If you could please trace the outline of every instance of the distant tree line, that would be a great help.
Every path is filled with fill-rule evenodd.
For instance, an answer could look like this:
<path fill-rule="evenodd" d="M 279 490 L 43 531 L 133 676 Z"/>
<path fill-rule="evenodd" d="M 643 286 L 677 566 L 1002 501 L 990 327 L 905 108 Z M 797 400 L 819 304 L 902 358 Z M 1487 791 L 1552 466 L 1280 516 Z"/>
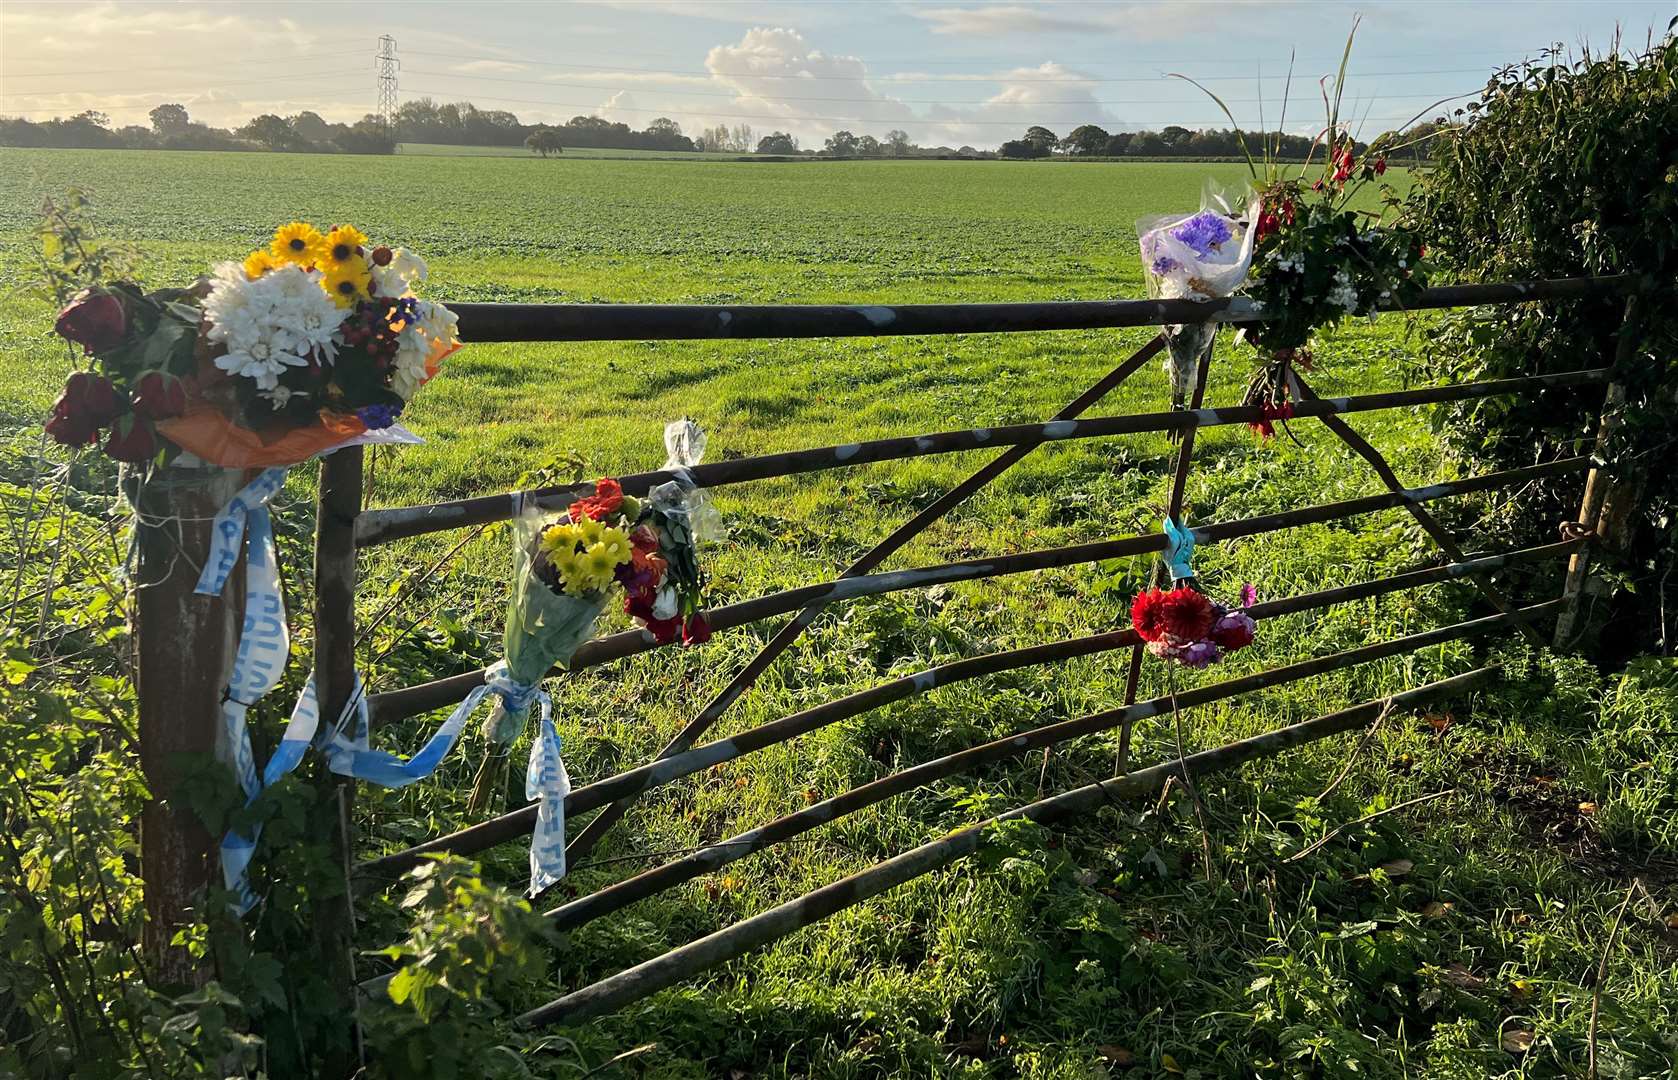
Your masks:
<path fill-rule="evenodd" d="M 192 121 L 186 109 L 178 103 L 163 103 L 149 111 L 150 126 L 134 125 L 113 128 L 108 114 L 92 109 L 68 118 L 37 121 L 0 116 L 0 145 L 32 147 L 205 150 L 262 150 L 334 153 L 388 154 L 395 152 L 395 142 L 386 127 L 370 114 L 354 124 L 331 123 L 309 110 L 287 117 L 263 113 L 233 131 Z"/>
<path fill-rule="evenodd" d="M 1121 132 L 1110 133 L 1096 124 L 1078 126 L 1063 138 L 1043 126 L 1030 126 L 1021 138 L 1002 143 L 997 156 L 1015 159 L 1035 159 L 1060 155 L 1079 157 L 1241 158 L 1245 153 L 1259 159 L 1267 150 L 1273 159 L 1304 160 L 1312 151 L 1313 139 L 1309 136 L 1279 132 L 1237 131 L 1233 129 L 1191 129 L 1171 124 L 1158 131 Z M 1432 138 L 1444 125 L 1435 121 L 1415 126 L 1402 134 L 1391 132 L 1380 135 L 1371 143 L 1357 143 L 1357 153 L 1361 154 L 1371 146 L 1402 149 L 1405 156 L 1425 157 Z"/>
<path fill-rule="evenodd" d="M 181 104 L 160 104 L 149 113 L 150 126 L 132 125 L 113 129 L 109 116 L 96 110 L 44 121 L 0 117 L 0 146 L 324 152 L 389 154 L 401 143 L 525 147 L 545 157 L 569 147 L 841 158 L 990 158 L 1030 159 L 1051 157 L 1228 159 L 1242 157 L 1241 139 L 1256 158 L 1267 144 L 1273 157 L 1300 161 L 1310 153 L 1311 139 L 1303 135 L 1165 126 L 1160 131 L 1110 132 L 1094 124 L 1079 125 L 1063 138 L 1044 126 L 1030 126 L 1020 138 L 1004 142 L 997 151 L 917 146 L 901 128 L 887 131 L 883 139 L 840 129 L 825 140 L 820 150 L 800 148 L 798 137 L 778 130 L 759 137 L 748 124 L 717 124 L 689 137 L 675 120 L 660 116 L 638 131 L 623 123 L 581 114 L 560 125 L 526 124 L 510 111 L 479 109 L 469 102 L 439 103 L 424 97 L 402 103 L 388 125 L 370 113 L 353 124 L 331 123 L 310 110 L 287 116 L 265 113 L 230 131 L 193 121 Z M 1390 132 L 1375 139 L 1374 146 L 1405 147 L 1404 156 L 1426 157 L 1430 140 L 1442 125 L 1429 122 L 1400 135 Z"/>

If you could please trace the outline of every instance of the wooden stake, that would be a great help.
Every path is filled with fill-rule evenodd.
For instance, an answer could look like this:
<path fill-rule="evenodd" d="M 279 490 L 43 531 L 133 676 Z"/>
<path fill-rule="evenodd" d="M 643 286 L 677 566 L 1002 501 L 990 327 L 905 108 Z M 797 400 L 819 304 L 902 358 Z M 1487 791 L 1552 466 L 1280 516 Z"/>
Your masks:
<path fill-rule="evenodd" d="M 144 950 L 163 984 L 202 986 L 212 975 L 208 965 L 169 943 L 177 931 L 201 918 L 205 891 L 214 870 L 213 839 L 189 810 L 174 803 L 181 754 L 210 755 L 217 749 L 221 704 L 237 643 L 236 599 L 242 591 L 242 570 L 231 577 L 222 596 L 203 596 L 192 591 L 211 550 L 211 519 L 239 490 L 244 480 L 238 471 L 219 469 L 168 469 L 159 471 L 141 488 L 137 477 L 124 479 L 138 505 L 136 595 L 132 608 L 141 764 L 152 797 L 141 813 L 141 873 L 145 883 L 146 921 L 143 936 Z"/>

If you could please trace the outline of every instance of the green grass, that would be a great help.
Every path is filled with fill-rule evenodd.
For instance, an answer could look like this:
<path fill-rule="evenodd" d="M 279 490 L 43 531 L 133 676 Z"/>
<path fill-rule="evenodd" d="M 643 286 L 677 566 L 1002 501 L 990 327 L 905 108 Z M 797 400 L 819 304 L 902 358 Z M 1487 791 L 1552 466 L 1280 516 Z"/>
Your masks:
<path fill-rule="evenodd" d="M 699 160 L 735 160 L 743 155 L 735 152 L 690 152 L 617 148 L 565 147 L 562 155 L 565 159 L 670 160 L 688 161 Z M 406 156 L 479 157 L 537 157 L 530 150 L 522 146 L 480 146 L 449 144 L 399 143 L 398 154 Z"/>
<path fill-rule="evenodd" d="M 1204 783 L 1220 881 L 1202 880 L 1193 812 L 1183 801 L 1105 811 L 1081 825 L 914 882 L 595 1025 L 563 1032 L 599 1058 L 650 1040 L 647 1075 L 1052 1076 L 1129 1075 L 1201 1075 L 1548 1076 L 1582 1072 L 1591 971 L 1631 872 L 1647 872 L 1664 910 L 1635 909 L 1614 955 L 1603 1005 L 1604 1076 L 1665 1076 L 1673 1065 L 1678 973 L 1657 919 L 1672 908 L 1677 763 L 1672 669 L 1607 680 L 1577 663 L 1514 650 L 1512 686 L 1453 706 L 1445 734 L 1412 717 L 1391 721 L 1326 805 L 1314 799 L 1356 741 L 1340 737 Z M 1242 167 L 1157 164 L 1024 171 L 1004 162 L 789 164 L 484 156 L 379 158 L 0 150 L 1 415 L 38 418 L 65 374 L 42 304 L 22 298 L 33 206 L 72 181 L 94 190 L 109 230 L 145 248 L 151 284 L 181 281 L 213 260 L 241 255 L 283 220 L 353 221 L 379 240 L 418 249 L 432 264 L 431 296 L 448 300 L 728 302 L 908 302 L 1101 298 L 1140 294 L 1133 220 L 1196 203 L 1205 177 L 1238 182 Z M 580 452 L 594 475 L 657 466 L 662 423 L 685 413 L 710 432 L 712 458 L 935 430 L 1041 420 L 1147 339 L 1139 330 L 889 340 L 478 345 L 461 350 L 408 414 L 428 445 L 378 459 L 372 504 L 390 505 L 506 490 L 544 462 Z M 1112 706 L 1121 698 L 1126 656 L 1113 654 L 956 685 L 862 716 L 670 787 L 642 801 L 597 854 L 606 860 L 703 844 L 956 747 Z M 890 802 L 572 934 L 557 958 L 557 986 L 573 987 L 814 888 L 989 813 L 1110 772 L 1115 739 L 1098 736 Z M 938 661 L 1111 628 L 1150 569 L 1137 559 L 858 602 L 825 617 L 715 729 L 720 736 Z M 975 453 L 716 491 L 729 536 L 706 555 L 718 603 L 831 576 L 988 456 Z M 1044 448 L 892 559 L 889 569 L 1156 529 L 1171 457 L 1164 438 L 1143 436 Z M 580 784 L 650 756 L 774 631 L 762 626 L 687 652 L 664 650 L 552 685 L 571 776 Z M 1187 496 L 1193 521 L 1219 520 L 1379 491 L 1375 477 L 1320 427 L 1299 423 L 1300 446 L 1225 427 L 1202 437 Z M 371 639 L 378 688 L 467 669 L 498 653 L 508 540 L 476 540 Z M 1276 597 L 1425 564 L 1434 553 L 1408 518 L 1392 512 L 1199 552 L 1207 586 L 1228 596 L 1246 579 Z M 1206 747 L 1479 665 L 1486 649 L 1461 642 L 1193 712 L 1189 741 Z M 1480 613 L 1471 591 L 1456 585 L 1267 622 L 1257 645 L 1191 684 L 1321 654 Z M 459 824 L 479 745 L 473 737 L 432 783 L 359 801 L 364 848 L 394 848 Z M 1391 319 L 1350 329 L 1320 352 L 1324 393 L 1401 386 L 1415 342 Z M 1354 419 L 1412 483 L 1451 473 L 1424 414 L 1402 412 Z M 446 550 L 452 535 L 395 544 L 363 559 L 362 620 L 369 619 L 399 581 Z M 1300 864 L 1281 859 L 1337 823 L 1446 787 L 1453 795 L 1357 828 Z M 1150 366 L 1093 410 L 1105 414 L 1163 408 L 1165 379 Z M 1213 404 L 1238 399 L 1252 353 L 1225 341 L 1210 379 Z M 401 913 L 369 898 L 363 942 L 375 947 L 401 933 Z M 1169 723 L 1137 727 L 1139 761 L 1171 755 Z M 518 884 L 525 857 L 516 844 L 488 854 L 492 875 Z M 575 886 L 590 889 L 636 869 L 633 861 L 575 870 Z M 433 717 L 381 733 L 383 744 L 412 752 Z M 1441 509 L 1471 540 L 1486 503 Z M 1554 596 L 1554 573 L 1510 578 L 1512 590 Z M 1525 1056 L 1502 1048 L 1508 1030 L 1537 1033 Z M 1148 664 L 1144 693 L 1164 691 L 1159 665 Z"/>

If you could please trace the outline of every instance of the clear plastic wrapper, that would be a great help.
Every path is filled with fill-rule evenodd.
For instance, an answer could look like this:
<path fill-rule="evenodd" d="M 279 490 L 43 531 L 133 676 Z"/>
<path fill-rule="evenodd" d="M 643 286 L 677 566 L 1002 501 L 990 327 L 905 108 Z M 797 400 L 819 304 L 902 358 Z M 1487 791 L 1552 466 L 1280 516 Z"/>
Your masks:
<path fill-rule="evenodd" d="M 1198 212 L 1188 215 L 1174 214 L 1138 219 L 1136 226 L 1143 268 L 1150 298 L 1212 300 L 1231 296 L 1245 281 L 1252 255 L 1257 200 L 1239 201 L 1209 187 Z M 1165 325 L 1168 350 L 1164 365 L 1171 382 L 1173 408 L 1183 407 L 1197 382 L 1199 363 L 1211 344 L 1215 323 Z"/>

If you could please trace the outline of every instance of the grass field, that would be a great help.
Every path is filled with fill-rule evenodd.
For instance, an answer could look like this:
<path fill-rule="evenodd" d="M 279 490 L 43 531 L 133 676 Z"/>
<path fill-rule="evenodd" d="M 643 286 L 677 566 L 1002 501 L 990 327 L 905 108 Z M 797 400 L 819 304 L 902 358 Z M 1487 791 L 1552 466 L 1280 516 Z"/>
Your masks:
<path fill-rule="evenodd" d="M 736 152 L 721 152 L 717 153 L 646 150 L 626 148 L 565 147 L 563 157 L 568 160 L 596 158 L 626 160 L 735 160 L 743 155 Z M 537 157 L 530 150 L 522 146 L 477 146 L 449 144 L 400 143 L 397 152 L 401 156 L 490 157 Z"/>
<path fill-rule="evenodd" d="M 1445 733 L 1414 717 L 1388 724 L 1328 801 L 1313 797 L 1347 761 L 1354 739 L 1336 739 L 1204 783 L 1219 880 L 1203 881 L 1192 809 L 1184 800 L 1104 811 L 1082 826 L 912 883 L 596 1025 L 563 1031 L 597 1058 L 656 1041 L 634 1066 L 648 1076 L 1545 1076 L 1582 1074 L 1596 955 L 1632 872 L 1646 873 L 1666 908 L 1628 924 L 1611 959 L 1602 1007 L 1604 1076 L 1668 1076 L 1678 1052 L 1678 981 L 1673 939 L 1650 928 L 1671 909 L 1678 795 L 1670 669 L 1606 679 L 1578 662 L 1507 648 L 1517 678 L 1505 691 L 1454 704 Z M 1008 163 L 790 164 L 476 156 L 378 158 L 0 150 L 0 410 L 15 427 L 36 421 L 65 374 L 44 304 L 22 298 L 34 207 L 71 182 L 93 190 L 108 230 L 145 249 L 150 284 L 181 281 L 214 260 L 241 255 L 283 220 L 352 221 L 380 240 L 414 247 L 431 261 L 430 297 L 454 301 L 904 302 L 1102 298 L 1140 293 L 1133 220 L 1195 204 L 1206 177 L 1238 182 L 1241 167 L 1151 164 L 1025 170 Z M 550 461 L 581 453 L 592 476 L 657 466 L 664 421 L 688 414 L 707 429 L 712 458 L 1047 417 L 1147 338 L 1140 330 L 896 340 L 467 346 L 407 414 L 428 444 L 377 460 L 375 506 L 502 491 Z M 956 747 L 1113 706 L 1121 696 L 1126 656 L 1114 654 L 947 687 L 760 753 L 644 800 L 596 854 L 607 861 L 706 843 Z M 998 810 L 1111 772 L 1115 740 L 1102 736 L 898 799 L 571 934 L 556 958 L 557 984 L 573 988 Z M 1150 568 L 1138 559 L 860 602 L 826 616 L 720 724 L 721 735 L 939 661 L 1113 627 Z M 967 454 L 718 491 L 728 537 L 707 555 L 718 603 L 832 575 L 983 459 Z M 890 569 L 1156 529 L 1171 457 L 1164 438 L 1144 437 L 1046 447 L 894 559 Z M 774 631 L 770 626 L 591 672 L 552 687 L 573 782 L 583 783 L 652 754 Z M 1318 426 L 1296 424 L 1301 446 L 1223 427 L 1199 442 L 1188 515 L 1201 523 L 1375 492 L 1377 479 Z M 473 542 L 432 582 L 367 644 L 376 686 L 465 671 L 498 653 L 507 540 Z M 1246 579 L 1274 598 L 1430 562 L 1431 547 L 1396 511 L 1197 553 L 1208 587 L 1229 595 Z M 1484 663 L 1486 648 L 1457 642 L 1188 715 L 1194 748 L 1254 733 Z M 1479 613 L 1470 592 L 1454 585 L 1266 623 L 1258 644 L 1192 684 L 1341 649 Z M 472 737 L 434 782 L 360 801 L 363 850 L 394 848 L 460 823 L 479 744 Z M 1401 319 L 1350 328 L 1323 351 L 1319 390 L 1352 393 L 1402 385 L 1416 342 Z M 1425 413 L 1356 418 L 1409 482 L 1450 475 Z M 454 536 L 381 547 L 363 560 L 362 619 Z M 1107 414 L 1163 408 L 1166 382 L 1150 367 L 1093 411 Z M 1356 827 L 1302 862 L 1282 860 L 1335 825 L 1446 788 L 1450 796 Z M 1238 399 L 1252 353 L 1225 341 L 1210 379 L 1213 404 Z M 401 912 L 369 898 L 362 941 L 372 948 L 401 934 Z M 1169 723 L 1138 727 L 1137 758 L 1149 764 L 1171 756 Z M 485 860 L 492 876 L 517 886 L 526 856 L 513 844 Z M 1442 512 L 1470 537 L 1491 504 L 1462 502 Z M 431 717 L 380 734 L 390 748 L 416 749 Z M 588 889 L 640 868 L 619 860 L 573 875 Z M 1509 587 L 1554 596 L 1554 576 Z M 1144 693 L 1164 692 L 1163 674 L 1150 663 Z"/>

